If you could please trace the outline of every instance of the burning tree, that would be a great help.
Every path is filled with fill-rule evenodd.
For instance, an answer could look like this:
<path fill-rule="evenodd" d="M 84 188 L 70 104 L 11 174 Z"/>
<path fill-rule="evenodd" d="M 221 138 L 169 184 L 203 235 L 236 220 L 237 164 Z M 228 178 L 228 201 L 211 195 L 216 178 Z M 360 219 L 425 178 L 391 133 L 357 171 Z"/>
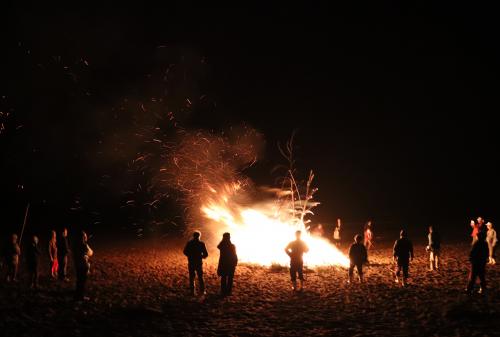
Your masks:
<path fill-rule="evenodd" d="M 264 265 L 279 264 L 284 265 L 288 263 L 288 257 L 283 250 L 298 229 L 306 232 L 303 237 L 310 248 L 304 262 L 310 266 L 329 265 L 348 266 L 348 259 L 325 239 L 311 236 L 306 230 L 307 217 L 318 203 L 312 200 L 317 189 L 311 187 L 314 176 L 311 171 L 305 184 L 299 183 L 295 178 L 292 140 L 287 145 L 288 152 L 282 151 L 289 158 L 287 172 L 281 182 L 282 188 L 272 189 L 255 186 L 250 179 L 242 174 L 242 169 L 251 165 L 256 161 L 255 141 L 260 135 L 251 129 L 244 129 L 245 132 L 235 137 L 228 137 L 207 132 L 184 133 L 177 146 L 172 149 L 166 164 L 162 169 L 161 180 L 170 187 L 180 191 L 183 196 L 181 200 L 185 203 L 188 221 L 193 225 L 200 227 L 213 238 L 219 239 L 224 232 L 230 232 L 233 240 L 237 246 L 240 261 Z"/>
<path fill-rule="evenodd" d="M 286 168 L 286 174 L 280 179 L 282 192 L 280 195 L 279 202 L 287 207 L 288 207 L 293 222 L 297 225 L 305 225 L 309 228 L 310 219 L 304 219 L 309 215 L 314 215 L 312 209 L 320 204 L 312 199 L 318 188 L 312 188 L 312 182 L 314 178 L 314 174 L 312 170 L 310 170 L 308 178 L 304 186 L 297 181 L 296 177 L 297 171 L 295 166 L 294 149 L 293 144 L 295 133 L 293 133 L 289 140 L 286 142 L 284 150 L 278 142 L 278 147 L 279 151 L 286 161 L 287 165 L 285 166 L 278 166 L 278 168 Z"/>

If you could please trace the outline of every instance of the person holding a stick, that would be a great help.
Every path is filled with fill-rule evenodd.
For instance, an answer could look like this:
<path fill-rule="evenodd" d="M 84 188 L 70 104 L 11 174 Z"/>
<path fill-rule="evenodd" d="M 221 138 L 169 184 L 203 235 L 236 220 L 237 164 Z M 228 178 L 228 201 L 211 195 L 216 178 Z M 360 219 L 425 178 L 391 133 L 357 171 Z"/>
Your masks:
<path fill-rule="evenodd" d="M 33 236 L 31 241 L 26 250 L 26 259 L 30 281 L 30 287 L 33 289 L 38 289 L 39 270 L 40 258 L 41 253 L 39 249 L 38 244 L 39 240 L 37 236 Z"/>
<path fill-rule="evenodd" d="M 61 233 L 61 236 L 57 243 L 58 243 L 57 249 L 58 257 L 58 262 L 60 266 L 58 274 L 60 280 L 63 281 L 68 282 L 69 280 L 67 273 L 67 269 L 69 260 L 69 255 L 71 251 L 69 245 L 67 228 L 64 228 Z"/>

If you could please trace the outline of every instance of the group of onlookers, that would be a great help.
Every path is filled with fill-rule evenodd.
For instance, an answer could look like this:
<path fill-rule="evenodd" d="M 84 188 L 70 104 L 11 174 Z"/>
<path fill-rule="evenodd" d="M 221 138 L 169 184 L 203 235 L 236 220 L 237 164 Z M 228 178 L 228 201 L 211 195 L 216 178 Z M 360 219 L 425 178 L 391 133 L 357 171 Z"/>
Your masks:
<path fill-rule="evenodd" d="M 70 280 L 68 276 L 68 263 L 71 254 L 73 257 L 76 274 L 76 284 L 75 299 L 80 300 L 85 299 L 84 295 L 86 280 L 90 269 L 89 258 L 93 255 L 93 251 L 89 248 L 87 235 L 83 230 L 79 237 L 74 243 L 72 251 L 69 243 L 68 232 L 65 227 L 60 233 L 58 238 L 56 231 L 51 231 L 47 249 L 50 264 L 48 270 L 50 270 L 50 277 L 55 280 L 66 282 Z M 41 267 L 40 262 L 42 254 L 42 250 L 39 246 L 39 238 L 35 235 L 31 236 L 29 241 L 22 249 L 17 234 L 12 234 L 9 241 L 5 245 L 3 251 L 4 260 L 7 271 L 6 274 L 6 282 L 18 282 L 18 274 L 21 258 L 24 255 L 26 263 L 26 269 L 28 276 L 29 283 L 31 288 L 35 289 L 39 289 L 39 279 Z"/>

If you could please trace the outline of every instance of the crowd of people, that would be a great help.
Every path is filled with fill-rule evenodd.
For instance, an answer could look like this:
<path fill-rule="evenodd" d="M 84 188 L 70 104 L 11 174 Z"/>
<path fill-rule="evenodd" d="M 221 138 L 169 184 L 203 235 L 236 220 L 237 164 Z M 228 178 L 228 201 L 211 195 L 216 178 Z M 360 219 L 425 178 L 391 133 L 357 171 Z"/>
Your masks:
<path fill-rule="evenodd" d="M 67 228 L 65 228 L 57 235 L 56 231 L 51 231 L 47 249 L 50 260 L 50 277 L 61 282 L 69 282 L 68 269 L 70 255 L 73 259 L 76 275 L 75 300 L 85 300 L 85 290 L 88 276 L 90 272 L 90 262 L 93 252 L 88 243 L 88 236 L 83 230 L 70 247 Z M 480 280 L 480 294 L 486 290 L 486 264 L 495 264 L 495 249 L 498 242 L 496 232 L 491 222 L 484 224 L 483 217 L 478 217 L 476 221 L 471 221 L 472 246 L 469 254 L 470 270 L 466 292 L 472 294 L 477 278 Z M 189 289 L 191 294 L 195 296 L 195 281 L 198 280 L 199 294 L 206 295 L 203 271 L 203 260 L 209 256 L 205 243 L 201 239 L 201 232 L 195 231 L 185 246 L 183 252 L 188 261 Z M 228 296 L 232 294 L 234 276 L 238 261 L 236 247 L 231 241 L 230 233 L 224 233 L 217 247 L 220 252 L 217 273 L 220 278 L 220 291 L 222 296 Z M 367 221 L 363 234 L 356 234 L 348 252 L 350 263 L 347 282 L 352 284 L 356 268 L 359 281 L 364 282 L 363 265 L 368 264 L 368 251 L 373 248 L 373 234 L 371 221 Z M 395 282 L 404 286 L 408 285 L 409 267 L 414 258 L 413 244 L 403 228 L 393 247 L 394 272 Z M 303 257 L 310 249 L 301 238 L 302 231 L 295 231 L 296 238 L 283 249 L 290 258 L 290 277 L 293 291 L 302 291 L 304 287 Z M 23 250 L 30 287 L 36 290 L 39 286 L 40 260 L 42 253 L 37 235 L 33 235 Z M 16 282 L 22 253 L 17 235 L 13 233 L 3 251 L 7 282 Z M 426 250 L 429 256 L 429 271 L 440 270 L 441 236 L 434 226 L 429 226 Z M 341 238 L 341 222 L 339 218 L 332 234 L 335 245 L 340 246 Z"/>
<path fill-rule="evenodd" d="M 495 264 L 494 254 L 497 242 L 496 233 L 491 222 L 485 225 L 483 220 L 480 216 L 476 222 L 472 221 L 472 246 L 469 254 L 470 270 L 466 292 L 471 294 L 478 277 L 480 281 L 479 293 L 483 293 L 486 288 L 485 272 L 487 263 Z M 368 251 L 373 248 L 374 235 L 372 229 L 372 222 L 368 221 L 365 226 L 363 234 L 356 234 L 353 243 L 349 246 L 348 255 L 350 263 L 347 282 L 351 284 L 354 279 L 354 271 L 357 271 L 359 282 L 364 282 L 363 265 L 368 264 Z M 188 257 L 189 285 L 191 294 L 195 295 L 195 276 L 198 280 L 200 293 L 206 294 L 203 277 L 203 259 L 209 256 L 205 244 L 200 240 L 201 232 L 195 231 L 191 240 L 185 245 L 184 254 Z M 220 257 L 217 272 L 221 279 L 221 295 L 226 296 L 231 294 L 235 272 L 238 260 L 235 245 L 230 242 L 230 233 L 224 233 L 222 240 L 217 247 L 220 251 Z M 414 260 L 414 251 L 412 242 L 408 237 L 407 231 L 403 229 L 399 234 L 399 239 L 395 241 L 393 248 L 393 254 L 392 258 L 395 264 L 394 277 L 395 282 L 404 286 L 408 285 L 410 263 Z M 302 231 L 295 231 L 296 238 L 285 247 L 285 252 L 290 258 L 290 277 L 293 291 L 302 291 L 304 287 L 303 257 L 309 250 L 309 246 L 301 239 Z M 441 237 L 438 231 L 433 226 L 429 226 L 428 230 L 426 251 L 429 258 L 429 271 L 436 271 L 440 269 Z M 339 218 L 333 232 L 333 241 L 336 246 L 340 246 L 341 221 Z M 311 230 L 312 235 L 320 235 L 324 233 L 323 228 Z"/>
<path fill-rule="evenodd" d="M 75 268 L 76 276 L 75 299 L 80 301 L 88 298 L 84 296 L 87 277 L 90 271 L 90 257 L 94 254 L 88 243 L 88 238 L 86 233 L 82 231 L 71 248 L 69 241 L 67 228 L 63 228 L 58 238 L 56 231 L 51 231 L 49 242 L 47 248 L 48 254 L 50 261 L 48 268 L 51 277 L 54 281 L 69 282 L 68 268 L 69 264 L 70 256 L 72 256 Z M 22 255 L 24 255 L 30 288 L 37 290 L 39 287 L 39 278 L 41 267 L 41 260 L 42 250 L 39 245 L 39 238 L 35 235 L 31 236 L 29 242 L 21 249 L 21 244 L 18 240 L 17 234 L 12 234 L 9 241 L 4 245 L 3 254 L 6 272 L 6 283 L 14 283 L 18 282 L 18 273 Z"/>

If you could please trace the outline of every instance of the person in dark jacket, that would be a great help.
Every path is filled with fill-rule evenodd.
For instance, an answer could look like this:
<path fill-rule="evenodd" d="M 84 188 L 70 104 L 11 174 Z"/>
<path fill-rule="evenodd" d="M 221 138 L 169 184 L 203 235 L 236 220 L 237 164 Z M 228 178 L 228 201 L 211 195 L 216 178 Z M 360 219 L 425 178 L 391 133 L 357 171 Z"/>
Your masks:
<path fill-rule="evenodd" d="M 69 281 L 67 270 L 69 261 L 69 255 L 71 252 L 68 239 L 68 232 L 65 227 L 61 232 L 61 236 L 57 242 L 57 249 L 59 268 L 58 275 L 60 280 L 65 281 Z"/>
<path fill-rule="evenodd" d="M 363 282 L 363 274 L 362 267 L 364 263 L 368 262 L 367 250 L 363 243 L 363 236 L 358 234 L 354 239 L 354 243 L 350 246 L 348 254 L 350 261 L 350 265 L 348 273 L 349 278 L 348 282 L 351 283 L 353 278 L 354 266 L 357 269 L 360 282 Z"/>
<path fill-rule="evenodd" d="M 37 236 L 33 236 L 31 241 L 28 245 L 26 252 L 26 258 L 28 273 L 29 273 L 30 287 L 34 289 L 38 288 L 40 257 L 41 253 L 38 244 L 39 240 Z"/>
<path fill-rule="evenodd" d="M 231 242 L 230 237 L 230 233 L 225 232 L 223 236 L 222 240 L 217 247 L 220 251 L 220 256 L 217 270 L 217 274 L 221 277 L 221 296 L 227 296 L 231 295 L 235 271 L 238 261 L 235 245 Z"/>
<path fill-rule="evenodd" d="M 18 242 L 18 238 L 16 234 L 12 234 L 11 239 L 8 243 L 5 248 L 5 260 L 7 268 L 7 276 L 6 278 L 7 282 L 13 281 L 17 283 L 17 276 L 19 263 L 19 259 L 21 254 L 21 250 Z"/>
<path fill-rule="evenodd" d="M 301 240 L 301 232 L 299 229 L 295 234 L 297 239 L 289 243 L 285 249 L 286 254 L 290 256 L 290 273 L 293 291 L 297 291 L 297 284 L 296 280 L 298 275 L 301 284 L 300 290 L 302 291 L 304 287 L 303 266 L 303 254 L 308 252 L 309 249 L 305 242 Z"/>
<path fill-rule="evenodd" d="M 486 231 L 479 231 L 477 235 L 477 239 L 472 246 L 469 256 L 469 260 L 471 264 L 471 267 L 469 277 L 469 281 L 466 290 L 468 294 L 472 293 L 474 285 L 478 277 L 480 281 L 480 294 L 486 290 L 486 280 L 485 276 L 486 266 L 489 256 L 488 245 L 486 241 Z"/>
<path fill-rule="evenodd" d="M 431 271 L 439 269 L 439 263 L 441 247 L 441 238 L 439 234 L 433 226 L 429 226 L 428 231 L 429 231 L 428 236 L 428 244 L 426 247 L 427 252 L 429 252 L 429 259 L 430 263 L 429 270 Z"/>
<path fill-rule="evenodd" d="M 400 238 L 395 242 L 393 250 L 393 258 L 397 263 L 397 267 L 395 275 L 395 282 L 398 283 L 401 270 L 403 271 L 403 276 L 402 285 L 405 286 L 407 285 L 408 274 L 410 261 L 412 261 L 414 257 L 413 248 L 412 242 L 407 238 L 407 234 L 405 230 L 400 230 Z"/>
<path fill-rule="evenodd" d="M 184 254 L 188 259 L 189 282 L 190 292 L 193 296 L 195 293 L 195 276 L 197 275 L 199 284 L 199 288 L 200 294 L 205 294 L 205 286 L 203 278 L 203 259 L 208 258 L 208 253 L 206 248 L 205 243 L 200 240 L 201 234 L 198 230 L 193 233 L 193 238 L 189 241 L 187 243 L 183 251 Z"/>
<path fill-rule="evenodd" d="M 82 231 L 78 240 L 75 245 L 74 254 L 74 259 L 76 275 L 76 279 L 75 300 L 86 300 L 89 298 L 84 296 L 89 272 L 90 272 L 90 259 L 93 255 L 93 251 L 88 244 L 88 240 L 86 232 Z"/>

